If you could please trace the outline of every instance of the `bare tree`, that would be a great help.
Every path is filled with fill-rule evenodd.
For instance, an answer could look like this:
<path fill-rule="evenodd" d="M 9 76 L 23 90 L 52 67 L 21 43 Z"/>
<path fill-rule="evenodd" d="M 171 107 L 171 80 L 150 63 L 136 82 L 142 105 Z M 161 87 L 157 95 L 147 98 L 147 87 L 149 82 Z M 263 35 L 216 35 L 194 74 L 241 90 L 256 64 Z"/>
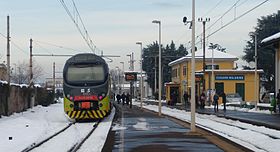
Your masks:
<path fill-rule="evenodd" d="M 16 63 L 18 64 L 13 64 L 12 69 L 11 78 L 11 82 L 19 84 L 28 84 L 29 82 L 30 73 L 29 70 L 29 63 L 28 63 L 25 61 L 21 62 Z M 35 82 L 43 75 L 43 71 L 42 67 L 34 63 L 33 66 L 33 81 Z"/>

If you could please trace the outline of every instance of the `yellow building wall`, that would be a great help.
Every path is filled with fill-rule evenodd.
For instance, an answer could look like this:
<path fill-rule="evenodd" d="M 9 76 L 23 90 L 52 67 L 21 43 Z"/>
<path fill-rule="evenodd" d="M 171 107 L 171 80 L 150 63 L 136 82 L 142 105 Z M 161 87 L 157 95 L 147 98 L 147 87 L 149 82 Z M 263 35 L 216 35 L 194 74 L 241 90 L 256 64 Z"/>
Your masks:
<path fill-rule="evenodd" d="M 219 75 L 244 75 L 244 80 L 215 80 L 215 83 L 224 83 L 224 91 L 226 94 L 231 93 L 236 93 L 236 83 L 244 83 L 244 90 L 245 88 L 244 96 L 245 94 L 244 99 L 247 102 L 254 102 L 255 100 L 255 83 L 254 78 L 255 80 L 255 75 L 253 72 L 247 73 L 236 73 L 233 72 L 225 74 L 223 73 L 219 73 Z M 209 87 L 209 75 L 207 74 L 205 75 L 206 85 L 205 84 L 207 90 Z M 259 72 L 257 75 L 257 84 L 258 90 L 259 88 Z M 257 92 L 257 97 L 259 97 L 259 90 Z M 221 103 L 221 100 L 219 100 L 219 103 Z M 216 75 L 215 72 L 214 75 Z"/>
<path fill-rule="evenodd" d="M 255 90 L 254 92 L 255 85 L 254 76 L 254 72 L 246 73 L 237 73 L 233 71 L 234 72 L 224 73 L 218 73 L 221 75 L 244 75 L 244 80 L 218 80 L 214 82 L 223 82 L 224 84 L 224 91 L 227 93 L 235 93 L 236 91 L 236 83 L 244 83 L 245 93 L 244 91 L 245 96 L 244 97 L 245 101 L 250 102 L 255 100 Z M 185 91 L 189 91 L 189 89 L 191 85 L 191 61 L 186 62 L 188 61 L 172 66 L 172 69 L 176 68 L 181 71 L 180 72 L 178 71 L 180 75 L 176 78 L 172 78 L 172 81 L 180 84 L 180 95 L 179 101 L 183 99 L 184 90 Z M 219 65 L 219 69 L 233 69 L 234 67 L 234 62 L 231 60 L 227 61 L 214 61 L 214 63 Z M 203 64 L 202 60 L 197 60 L 196 62 L 195 71 L 199 71 L 203 69 Z M 205 90 L 210 89 L 209 82 L 209 77 L 212 74 L 208 75 L 206 72 L 205 77 Z M 186 65 L 186 69 L 187 75 L 183 76 L 183 69 Z M 259 74 L 258 72 L 257 81 L 257 86 L 259 86 Z M 182 82 L 183 80 L 187 80 L 187 84 L 185 86 Z M 206 65 L 212 63 L 210 62 L 206 62 Z M 256 92 L 258 92 L 257 97 L 259 97 L 259 90 Z M 170 101 L 170 97 L 167 96 L 167 97 Z M 168 94 L 169 90 L 167 90 Z"/>

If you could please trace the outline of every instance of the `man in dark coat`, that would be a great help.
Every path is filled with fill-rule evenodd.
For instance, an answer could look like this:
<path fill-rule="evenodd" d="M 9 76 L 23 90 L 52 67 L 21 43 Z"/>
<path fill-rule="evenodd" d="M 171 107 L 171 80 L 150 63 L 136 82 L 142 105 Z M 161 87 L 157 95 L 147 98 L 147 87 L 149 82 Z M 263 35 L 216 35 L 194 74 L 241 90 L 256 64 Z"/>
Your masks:
<path fill-rule="evenodd" d="M 215 93 L 213 97 L 214 103 L 214 111 L 217 112 L 218 112 L 218 103 L 219 97 L 217 93 Z"/>
<path fill-rule="evenodd" d="M 224 109 L 222 110 L 226 111 L 226 95 L 223 90 L 220 96 L 222 97 L 222 101 L 224 106 Z"/>
<path fill-rule="evenodd" d="M 183 98 L 184 98 L 185 105 L 187 106 L 189 103 L 188 98 L 189 100 L 189 96 L 187 92 L 184 92 Z"/>
<path fill-rule="evenodd" d="M 121 95 L 119 94 L 118 93 L 116 97 L 117 99 L 117 103 L 119 104 L 121 99 Z"/>
<path fill-rule="evenodd" d="M 123 93 L 121 96 L 122 100 L 122 104 L 124 105 L 125 104 L 126 96 L 124 92 Z"/>

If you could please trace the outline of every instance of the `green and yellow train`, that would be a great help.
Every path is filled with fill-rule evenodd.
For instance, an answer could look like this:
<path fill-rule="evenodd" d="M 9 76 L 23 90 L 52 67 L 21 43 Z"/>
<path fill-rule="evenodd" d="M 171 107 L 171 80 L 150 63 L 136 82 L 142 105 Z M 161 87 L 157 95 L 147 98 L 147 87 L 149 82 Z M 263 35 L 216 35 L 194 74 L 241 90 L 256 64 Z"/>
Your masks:
<path fill-rule="evenodd" d="M 101 119 L 110 113 L 112 106 L 110 99 L 110 82 L 109 69 L 107 64 L 103 58 L 97 55 L 89 53 L 85 53 L 79 54 L 73 56 L 66 61 L 63 71 L 63 78 L 64 106 L 64 110 L 67 116 L 71 119 L 79 120 L 92 119 Z"/>

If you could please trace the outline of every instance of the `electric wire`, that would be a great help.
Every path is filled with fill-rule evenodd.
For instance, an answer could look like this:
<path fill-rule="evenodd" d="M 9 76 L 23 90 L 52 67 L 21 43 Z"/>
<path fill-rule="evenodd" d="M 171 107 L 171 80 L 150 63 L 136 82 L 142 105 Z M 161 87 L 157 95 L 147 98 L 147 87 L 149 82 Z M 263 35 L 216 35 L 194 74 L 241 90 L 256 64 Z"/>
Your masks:
<path fill-rule="evenodd" d="M 23 49 L 20 47 L 19 48 L 19 44 L 18 46 L 14 41 L 10 39 L 11 44 L 19 50 L 23 52 L 23 53 L 28 55 L 28 52 L 27 52 Z M 3 38 L 7 39 L 7 36 L 3 35 L 5 34 L 0 33 L 0 34 Z"/>
<path fill-rule="evenodd" d="M 52 46 L 62 49 L 70 50 L 78 53 L 82 52 L 75 49 L 63 46 L 60 45 L 47 42 L 45 42 L 37 40 L 33 40 L 33 42 L 37 42 L 38 45 L 38 43 L 45 44 L 51 46 Z"/>
<path fill-rule="evenodd" d="M 220 28 L 213 32 L 208 35 L 207 34 L 207 38 L 213 35 L 222 29 L 226 27 L 235 21 L 239 19 L 249 13 L 255 9 L 259 7 L 268 1 L 269 0 L 266 0 L 256 6 L 247 11 L 239 16 L 230 21 L 226 24 L 221 27 Z"/>
<path fill-rule="evenodd" d="M 65 3 L 64 0 L 59 0 L 60 4 L 61 3 L 63 7 L 66 11 L 68 15 L 74 23 L 75 25 L 82 37 L 85 41 L 92 52 L 95 54 L 95 50 L 97 50 L 97 48 L 95 44 L 93 42 L 88 33 L 88 29 L 87 31 L 86 29 L 83 22 L 79 12 L 74 1 L 75 0 L 72 0 L 73 6 L 77 15 L 75 16 L 73 16 Z M 80 21 L 82 25 L 84 31 L 84 33 L 81 29 L 78 22 L 79 21 L 80 19 Z M 76 19 L 75 18 L 75 17 L 78 18 L 79 20 Z"/>
<path fill-rule="evenodd" d="M 206 12 L 203 16 L 204 17 L 208 15 L 216 9 L 224 0 L 220 0 L 216 5 Z"/>
<path fill-rule="evenodd" d="M 214 26 L 218 21 L 222 20 L 223 17 L 227 14 L 235 7 L 236 7 L 237 3 L 241 0 L 237 0 L 228 10 L 224 13 L 212 24 L 205 30 L 207 30 Z"/>
<path fill-rule="evenodd" d="M 206 38 L 208 38 L 218 32 L 222 29 L 226 27 L 237 20 L 249 13 L 262 5 L 268 1 L 270 0 L 266 0 L 261 3 L 255 6 L 249 10 L 242 14 L 237 17 L 234 17 L 234 19 L 230 21 L 218 29 L 211 33 L 206 36 Z M 240 0 L 237 0 L 230 8 L 229 10 L 228 10 L 224 13 L 223 14 L 221 17 L 219 17 L 214 24 L 213 23 L 211 27 L 211 24 L 210 27 L 207 28 L 205 32 L 210 30 L 210 28 L 220 20 L 221 20 L 223 16 L 227 14 L 231 9 L 232 11 L 232 8 L 234 8 Z M 238 7 L 246 3 L 244 2 L 247 2 L 247 0 L 243 1 L 243 3 L 239 4 Z M 201 42 L 196 42 L 195 45 L 199 44 Z M 191 49 L 190 47 L 185 49 L 187 49 L 187 50 Z"/>

